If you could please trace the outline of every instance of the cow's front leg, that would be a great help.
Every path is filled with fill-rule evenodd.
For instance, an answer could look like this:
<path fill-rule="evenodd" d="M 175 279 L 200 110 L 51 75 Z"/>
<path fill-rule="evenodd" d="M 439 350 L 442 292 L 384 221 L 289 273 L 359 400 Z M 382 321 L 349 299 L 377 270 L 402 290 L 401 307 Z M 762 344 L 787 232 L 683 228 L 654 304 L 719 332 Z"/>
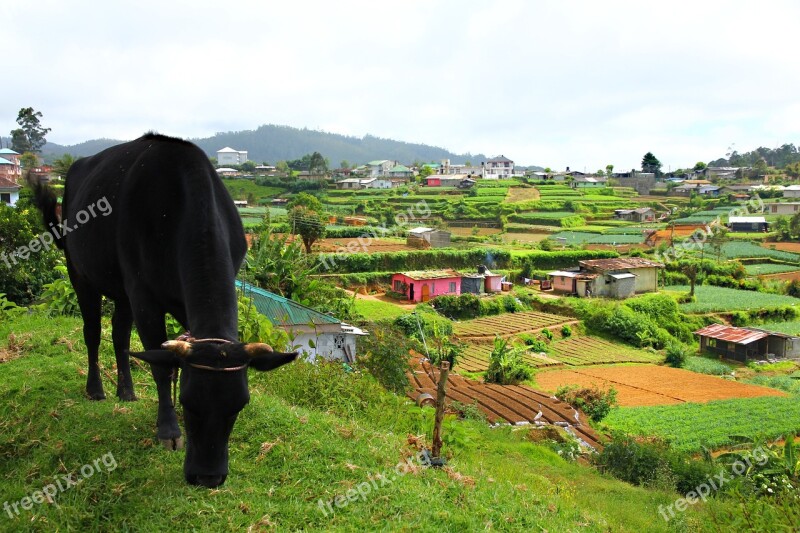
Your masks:
<path fill-rule="evenodd" d="M 157 436 L 163 446 L 171 451 L 183 448 L 183 441 L 172 399 L 172 389 L 173 373 L 177 370 L 157 365 L 151 365 L 153 377 L 156 383 L 158 394 Z"/>

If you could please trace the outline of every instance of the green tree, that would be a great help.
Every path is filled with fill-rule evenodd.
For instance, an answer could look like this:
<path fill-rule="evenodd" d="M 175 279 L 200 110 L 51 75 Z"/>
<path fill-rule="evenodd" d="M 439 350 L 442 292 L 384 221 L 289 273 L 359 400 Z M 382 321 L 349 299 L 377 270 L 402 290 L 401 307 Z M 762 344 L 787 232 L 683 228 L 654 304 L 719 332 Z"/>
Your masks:
<path fill-rule="evenodd" d="M 652 152 L 647 152 L 643 157 L 642 161 L 641 166 L 643 172 L 653 173 L 659 175 L 662 164 L 654 155 Z"/>
<path fill-rule="evenodd" d="M 308 208 L 302 205 L 297 205 L 288 211 L 288 221 L 290 225 L 292 233 L 300 236 L 303 242 L 306 252 L 310 254 L 314 243 L 325 235 L 325 221 L 319 213 Z"/>
<path fill-rule="evenodd" d="M 312 211 L 319 213 L 323 213 L 323 206 L 320 200 L 314 195 L 305 192 L 301 192 L 292 197 L 292 198 L 287 204 L 287 209 L 291 209 L 297 206 L 302 206 L 307 208 Z"/>
<path fill-rule="evenodd" d="M 308 170 L 313 173 L 326 173 L 328 170 L 328 160 L 321 155 L 320 153 L 315 151 L 311 155 L 309 159 L 309 166 Z"/>
<path fill-rule="evenodd" d="M 288 174 L 290 171 L 289 167 L 286 161 L 282 160 L 281 160 L 277 162 L 275 166 L 277 171 L 284 174 Z"/>
<path fill-rule="evenodd" d="M 255 170 L 256 164 L 252 161 L 247 160 L 239 166 L 240 170 L 246 172 L 254 172 Z"/>
<path fill-rule="evenodd" d="M 343 169 L 348 169 L 350 168 L 350 164 L 349 161 L 345 160 L 342 160 L 340 163 L 340 168 Z"/>
<path fill-rule="evenodd" d="M 420 179 L 423 179 L 433 174 L 433 168 L 427 165 L 422 165 L 419 171 L 419 175 Z"/>
<path fill-rule="evenodd" d="M 63 179 L 66 178 L 68 172 L 72 165 L 77 159 L 70 154 L 65 154 L 60 158 L 56 159 L 53 163 L 53 167 L 54 173 Z"/>
<path fill-rule="evenodd" d="M 696 171 L 701 171 L 706 169 L 707 167 L 706 163 L 702 162 L 698 162 L 694 165 L 693 170 Z"/>
<path fill-rule="evenodd" d="M 614 165 L 612 164 L 607 164 L 605 168 L 607 178 L 608 177 L 612 177 L 613 173 Z"/>
<path fill-rule="evenodd" d="M 29 107 L 20 109 L 16 122 L 21 127 L 11 131 L 11 149 L 21 153 L 28 152 L 39 153 L 46 142 L 45 137 L 52 129 L 41 127 L 40 120 L 43 114 Z"/>
<path fill-rule="evenodd" d="M 729 240 L 727 235 L 728 231 L 726 228 L 721 227 L 715 228 L 711 236 L 708 241 L 712 249 L 715 252 L 718 262 L 721 261 L 721 255 L 724 244 Z"/>
<path fill-rule="evenodd" d="M 27 151 L 20 156 L 20 163 L 23 169 L 29 170 L 35 168 L 39 165 L 39 159 L 34 152 Z"/>

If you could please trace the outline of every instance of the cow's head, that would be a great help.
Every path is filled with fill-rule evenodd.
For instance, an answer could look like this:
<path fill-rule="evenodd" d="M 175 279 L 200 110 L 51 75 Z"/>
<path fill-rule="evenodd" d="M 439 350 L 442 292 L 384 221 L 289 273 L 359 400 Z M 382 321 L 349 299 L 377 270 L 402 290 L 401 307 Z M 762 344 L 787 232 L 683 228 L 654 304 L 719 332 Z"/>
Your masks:
<path fill-rule="evenodd" d="M 224 483 L 228 472 L 228 440 L 238 414 L 249 401 L 247 369 L 251 368 L 261 371 L 273 370 L 297 358 L 297 353 L 282 353 L 273 351 L 269 345 L 260 343 L 245 344 L 222 341 L 217 342 L 185 341 L 175 340 L 165 342 L 160 350 L 152 350 L 132 355 L 151 364 L 181 369 L 179 402 L 183 405 L 186 434 L 186 455 L 184 465 L 184 472 L 187 483 L 213 488 Z"/>

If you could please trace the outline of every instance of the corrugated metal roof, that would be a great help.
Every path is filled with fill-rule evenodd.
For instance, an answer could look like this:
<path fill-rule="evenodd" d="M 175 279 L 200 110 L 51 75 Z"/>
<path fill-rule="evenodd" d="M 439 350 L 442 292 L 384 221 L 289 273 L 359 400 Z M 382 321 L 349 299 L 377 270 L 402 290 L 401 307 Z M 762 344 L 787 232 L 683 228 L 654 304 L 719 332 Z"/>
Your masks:
<path fill-rule="evenodd" d="M 729 223 L 741 223 L 745 224 L 750 223 L 765 223 L 766 221 L 765 217 L 751 216 L 744 216 L 740 217 L 730 216 L 729 219 Z"/>
<path fill-rule="evenodd" d="M 276 294 L 237 280 L 236 285 L 237 289 L 243 289 L 245 295 L 251 298 L 257 310 L 266 317 L 274 324 L 288 326 L 318 324 L 337 324 L 342 322 L 338 319 L 324 314 Z"/>
<path fill-rule="evenodd" d="M 641 258 L 632 257 L 628 258 L 603 259 L 591 260 L 587 260 L 579 261 L 579 265 L 584 268 L 594 269 L 599 271 L 631 269 L 638 268 L 663 268 L 664 264 Z"/>
<path fill-rule="evenodd" d="M 764 338 L 770 335 L 766 332 L 734 327 L 721 324 L 712 324 L 694 332 L 696 334 L 700 336 L 708 337 L 728 342 L 732 342 L 738 344 L 747 344 Z"/>

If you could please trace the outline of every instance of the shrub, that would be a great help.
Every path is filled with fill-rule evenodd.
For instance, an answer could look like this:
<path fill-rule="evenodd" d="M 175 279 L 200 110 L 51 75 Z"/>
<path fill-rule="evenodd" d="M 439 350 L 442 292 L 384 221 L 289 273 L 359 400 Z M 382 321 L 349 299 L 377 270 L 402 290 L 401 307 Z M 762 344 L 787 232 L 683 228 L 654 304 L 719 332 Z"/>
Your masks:
<path fill-rule="evenodd" d="M 581 410 L 589 416 L 593 421 L 598 422 L 604 418 L 617 403 L 617 391 L 613 387 L 608 390 L 603 390 L 595 385 L 588 387 L 580 387 L 576 385 L 567 385 L 558 388 L 555 394 L 558 398 Z"/>
<path fill-rule="evenodd" d="M 370 335 L 359 339 L 359 353 L 357 363 L 371 374 L 387 389 L 398 394 L 403 394 L 410 388 L 407 373 L 411 369 L 409 361 L 409 351 L 406 338 L 401 329 L 389 324 L 380 324 L 380 327 L 374 328 Z"/>
<path fill-rule="evenodd" d="M 0 318 L 5 318 L 24 313 L 26 309 L 23 307 L 18 306 L 13 302 L 7 299 L 5 293 L 0 293 Z"/>
<path fill-rule="evenodd" d="M 566 338 L 571 336 L 572 335 L 572 331 L 571 327 L 567 324 L 565 324 L 561 329 L 561 333 L 562 337 Z"/>
<path fill-rule="evenodd" d="M 494 347 L 490 355 L 490 362 L 485 376 L 485 380 L 490 383 L 495 383 L 503 385 L 512 385 L 531 378 L 532 374 L 531 369 L 523 362 L 522 355 L 526 352 L 524 348 L 509 345 L 509 341 L 496 336 L 494 342 Z"/>
<path fill-rule="evenodd" d="M 552 332 L 547 328 L 545 328 L 541 330 L 541 334 L 546 338 L 548 342 L 552 340 L 554 336 Z"/>
<path fill-rule="evenodd" d="M 686 362 L 687 357 L 690 355 L 690 348 L 677 341 L 673 341 L 668 344 L 666 348 L 666 352 L 665 363 L 675 368 L 682 368 Z"/>

